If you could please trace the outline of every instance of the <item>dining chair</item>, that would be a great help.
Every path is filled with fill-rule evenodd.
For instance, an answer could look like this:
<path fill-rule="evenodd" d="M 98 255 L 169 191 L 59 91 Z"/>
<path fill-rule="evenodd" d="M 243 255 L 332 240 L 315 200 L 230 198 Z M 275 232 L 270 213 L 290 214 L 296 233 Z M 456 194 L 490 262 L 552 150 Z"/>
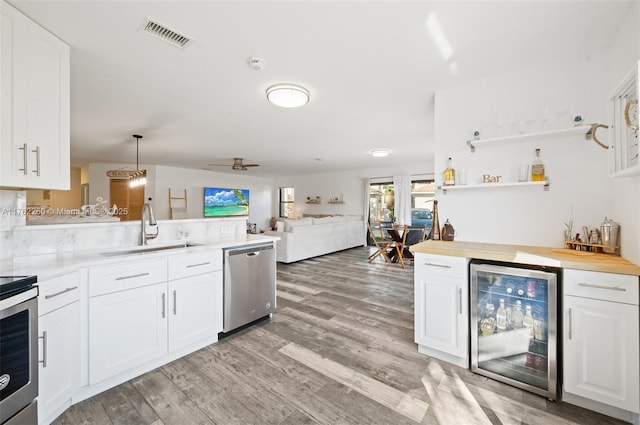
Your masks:
<path fill-rule="evenodd" d="M 382 256 L 385 260 L 385 262 L 392 263 L 392 262 L 387 253 L 387 251 L 393 243 L 392 240 L 384 237 L 382 228 L 379 222 L 377 227 L 380 233 L 377 236 L 370 224 L 368 221 L 367 225 L 370 235 L 377 249 L 374 253 L 370 255 L 368 259 L 369 263 L 376 259 L 378 256 Z"/>
<path fill-rule="evenodd" d="M 396 257 L 400 263 L 403 269 L 405 268 L 405 264 L 404 251 L 406 244 L 406 240 L 408 232 L 409 233 L 408 229 L 409 225 L 404 225 L 394 224 L 393 229 L 396 230 L 398 237 L 393 241 L 393 245 L 396 251 Z M 402 232 L 402 234 L 399 233 Z"/>

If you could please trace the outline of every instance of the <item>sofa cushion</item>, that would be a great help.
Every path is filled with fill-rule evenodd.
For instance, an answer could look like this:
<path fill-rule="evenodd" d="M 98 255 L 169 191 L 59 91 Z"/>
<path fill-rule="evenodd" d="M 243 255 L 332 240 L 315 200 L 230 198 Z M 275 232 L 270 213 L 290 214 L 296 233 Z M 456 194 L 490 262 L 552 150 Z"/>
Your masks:
<path fill-rule="evenodd" d="M 312 225 L 313 223 L 312 218 L 302 218 L 300 219 L 295 220 L 289 219 L 284 219 L 285 227 L 285 232 L 290 231 L 295 227 Z"/>
<path fill-rule="evenodd" d="M 334 217 L 328 216 L 330 217 L 314 218 L 316 217 L 312 218 L 311 219 L 314 225 L 320 224 L 324 224 L 333 223 L 334 221 Z"/>

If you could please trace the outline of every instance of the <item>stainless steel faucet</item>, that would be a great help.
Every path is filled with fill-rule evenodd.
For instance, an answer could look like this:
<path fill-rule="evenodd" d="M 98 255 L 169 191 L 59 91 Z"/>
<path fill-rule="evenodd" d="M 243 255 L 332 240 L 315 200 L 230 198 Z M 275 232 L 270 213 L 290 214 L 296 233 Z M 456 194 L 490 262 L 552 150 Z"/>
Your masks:
<path fill-rule="evenodd" d="M 141 226 L 140 245 L 147 245 L 147 240 L 152 239 L 158 236 L 159 230 L 153 212 L 151 205 L 148 203 L 144 203 L 141 214 Z M 156 230 L 155 233 L 146 233 L 145 216 L 145 211 L 148 211 L 149 219 L 149 227 L 153 226 Z"/>

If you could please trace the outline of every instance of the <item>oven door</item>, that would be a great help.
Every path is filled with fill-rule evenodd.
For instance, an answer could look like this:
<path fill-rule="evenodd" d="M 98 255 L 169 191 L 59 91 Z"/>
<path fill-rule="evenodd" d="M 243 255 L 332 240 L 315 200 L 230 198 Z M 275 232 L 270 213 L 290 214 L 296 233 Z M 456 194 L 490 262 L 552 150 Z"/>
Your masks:
<path fill-rule="evenodd" d="M 37 287 L 25 291 L 4 299 L 0 300 L 0 424 L 4 424 L 7 420 L 32 403 L 38 395 L 38 375 L 37 296 Z"/>

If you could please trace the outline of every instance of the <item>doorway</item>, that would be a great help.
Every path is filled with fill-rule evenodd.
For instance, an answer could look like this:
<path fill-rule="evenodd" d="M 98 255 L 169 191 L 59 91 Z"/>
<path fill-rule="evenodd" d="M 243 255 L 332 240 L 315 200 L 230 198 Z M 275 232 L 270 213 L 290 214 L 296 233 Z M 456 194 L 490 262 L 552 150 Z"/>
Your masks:
<path fill-rule="evenodd" d="M 114 203 L 118 208 L 119 217 L 121 221 L 126 221 L 139 220 L 141 217 L 141 213 L 144 202 L 144 186 L 130 187 L 128 179 L 110 179 L 110 202 L 112 207 Z M 125 212 L 128 214 L 121 214 L 121 212 Z"/>

